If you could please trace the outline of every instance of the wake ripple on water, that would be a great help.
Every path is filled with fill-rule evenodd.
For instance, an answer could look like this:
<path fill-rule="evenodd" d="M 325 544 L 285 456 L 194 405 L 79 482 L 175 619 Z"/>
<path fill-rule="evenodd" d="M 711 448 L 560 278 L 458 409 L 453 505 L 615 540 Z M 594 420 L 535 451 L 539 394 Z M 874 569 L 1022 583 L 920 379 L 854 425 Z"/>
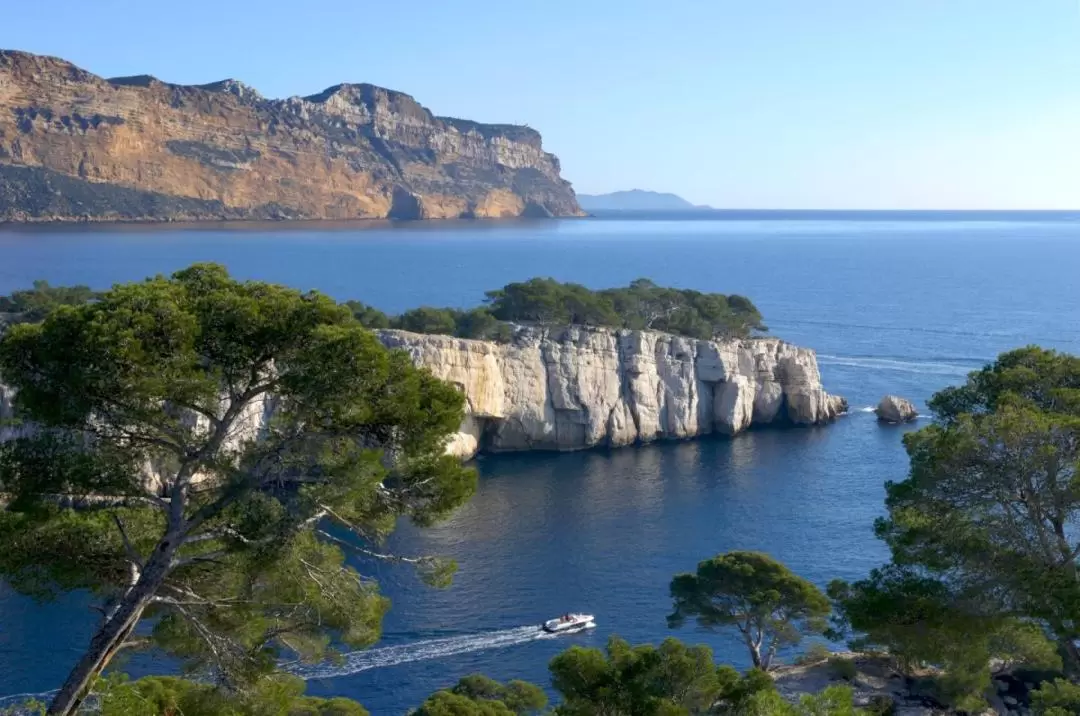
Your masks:
<path fill-rule="evenodd" d="M 345 654 L 343 663 L 324 663 L 311 665 L 294 663 L 285 666 L 288 671 L 306 680 L 340 677 L 371 669 L 484 650 L 511 646 L 545 638 L 553 638 L 557 636 L 545 632 L 535 625 L 502 630 L 419 641 L 405 644 L 353 652 Z"/>
<path fill-rule="evenodd" d="M 48 702 L 58 692 L 58 688 L 53 690 L 42 692 L 30 692 L 0 696 L 0 709 L 11 709 L 12 716 L 21 716 L 41 713 L 36 710 L 29 710 L 22 708 L 27 702 L 33 701 Z"/>
<path fill-rule="evenodd" d="M 491 649 L 507 647 L 547 638 L 556 638 L 557 635 L 545 632 L 536 625 L 508 629 L 418 641 L 405 644 L 353 652 L 345 654 L 343 663 L 302 664 L 297 661 L 282 665 L 284 669 L 305 680 L 335 678 L 371 669 Z M 31 699 L 46 700 L 56 693 L 55 689 L 49 692 L 16 694 L 0 697 L 0 708 L 15 706 Z"/>
<path fill-rule="evenodd" d="M 949 375 L 963 377 L 986 362 L 964 364 L 927 360 L 911 360 L 873 357 L 818 354 L 818 362 L 822 365 L 830 365 L 878 370 L 885 370 L 925 374 Z"/>

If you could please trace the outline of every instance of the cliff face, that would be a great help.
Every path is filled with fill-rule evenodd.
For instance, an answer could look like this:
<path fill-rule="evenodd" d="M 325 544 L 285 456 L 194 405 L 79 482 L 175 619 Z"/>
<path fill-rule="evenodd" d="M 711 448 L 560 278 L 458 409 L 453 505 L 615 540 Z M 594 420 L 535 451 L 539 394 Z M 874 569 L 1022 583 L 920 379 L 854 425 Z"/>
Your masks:
<path fill-rule="evenodd" d="M 407 94 L 364 84 L 341 84 L 309 97 L 271 100 L 233 79 L 199 86 L 170 85 L 148 76 L 103 79 L 60 59 L 0 50 L 0 221 L 69 220 L 138 220 L 432 218 L 582 215 L 569 184 L 560 177 L 559 159 L 543 150 L 540 135 L 530 128 L 437 117 Z"/>
<path fill-rule="evenodd" d="M 662 439 L 686 438 L 712 433 L 736 434 L 752 425 L 785 424 L 807 425 L 828 422 L 847 409 L 843 398 L 829 395 L 822 389 L 815 352 L 773 339 L 702 341 L 647 331 L 618 331 L 572 327 L 559 329 L 520 328 L 511 344 L 502 344 L 396 331 L 380 331 L 381 341 L 389 347 L 406 350 L 417 364 L 427 367 L 439 378 L 458 385 L 467 397 L 469 413 L 449 449 L 455 455 L 468 458 L 480 451 L 572 450 L 598 446 L 619 446 Z"/>
<path fill-rule="evenodd" d="M 702 341 L 647 331 L 620 331 L 574 327 L 555 329 L 519 327 L 512 342 L 505 344 L 387 330 L 378 334 L 388 348 L 405 350 L 414 362 L 463 390 L 467 400 L 467 415 L 447 451 L 465 459 L 483 451 L 574 450 L 598 446 L 620 446 L 663 439 L 682 439 L 711 433 L 736 434 L 753 425 L 785 424 L 808 425 L 829 422 L 847 409 L 846 400 L 823 391 L 814 351 L 773 339 Z M 225 449 L 232 450 L 257 437 L 274 412 L 274 400 L 270 398 L 249 406 Z M 0 383 L 0 418 L 10 418 L 12 393 Z M 0 426 L 0 441 L 15 437 L 27 428 Z M 147 481 L 159 482 L 157 467 L 147 465 Z"/>

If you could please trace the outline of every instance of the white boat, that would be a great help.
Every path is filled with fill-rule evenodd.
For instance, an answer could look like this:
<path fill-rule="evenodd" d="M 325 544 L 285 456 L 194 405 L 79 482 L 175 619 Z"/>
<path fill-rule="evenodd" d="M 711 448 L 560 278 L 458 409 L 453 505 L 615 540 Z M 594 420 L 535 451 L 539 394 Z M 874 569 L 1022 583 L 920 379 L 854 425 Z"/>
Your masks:
<path fill-rule="evenodd" d="M 541 626 L 543 630 L 549 633 L 574 633 L 597 627 L 593 615 L 570 613 L 544 622 Z"/>

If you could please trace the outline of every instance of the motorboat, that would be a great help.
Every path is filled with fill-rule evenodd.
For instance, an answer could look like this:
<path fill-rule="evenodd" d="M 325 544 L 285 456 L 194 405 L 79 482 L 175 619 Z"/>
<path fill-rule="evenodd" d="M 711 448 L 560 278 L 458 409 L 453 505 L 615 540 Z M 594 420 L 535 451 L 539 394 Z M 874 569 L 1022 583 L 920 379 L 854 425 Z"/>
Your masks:
<path fill-rule="evenodd" d="M 557 634 L 568 633 L 574 633 L 597 627 L 593 615 L 573 613 L 569 613 L 545 622 L 540 626 L 545 632 Z"/>

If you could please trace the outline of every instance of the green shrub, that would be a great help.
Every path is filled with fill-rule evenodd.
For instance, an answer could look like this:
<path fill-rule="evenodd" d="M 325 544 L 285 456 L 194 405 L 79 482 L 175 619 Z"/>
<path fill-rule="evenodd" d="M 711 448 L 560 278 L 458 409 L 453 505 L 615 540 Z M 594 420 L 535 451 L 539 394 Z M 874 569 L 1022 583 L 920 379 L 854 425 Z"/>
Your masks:
<path fill-rule="evenodd" d="M 1045 683 L 1031 693 L 1032 712 L 1037 716 L 1070 716 L 1074 714 L 1080 714 L 1080 686 L 1060 678 L 1050 682 Z"/>
<path fill-rule="evenodd" d="M 877 694 L 872 696 L 863 711 L 870 716 L 894 716 L 896 709 L 896 703 L 892 696 L 884 694 Z"/>
<path fill-rule="evenodd" d="M 818 664 L 829 660 L 832 654 L 826 645 L 820 642 L 814 642 L 801 654 L 795 658 L 794 663 L 801 666 Z"/>
<path fill-rule="evenodd" d="M 834 679 L 842 679 L 846 681 L 853 681 L 857 675 L 857 669 L 853 660 L 849 658 L 836 656 L 832 656 L 828 660 L 829 669 L 831 674 Z"/>
<path fill-rule="evenodd" d="M 419 308 L 409 310 L 396 319 L 394 327 L 411 332 L 429 334 L 454 335 L 457 328 L 457 323 L 460 312 L 453 309 L 424 306 Z"/>

